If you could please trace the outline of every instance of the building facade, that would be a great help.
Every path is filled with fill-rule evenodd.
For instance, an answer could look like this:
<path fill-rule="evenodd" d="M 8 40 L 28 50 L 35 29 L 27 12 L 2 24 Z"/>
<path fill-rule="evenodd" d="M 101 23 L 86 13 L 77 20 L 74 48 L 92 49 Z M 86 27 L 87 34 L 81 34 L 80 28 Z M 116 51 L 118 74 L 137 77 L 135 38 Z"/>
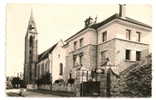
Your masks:
<path fill-rule="evenodd" d="M 119 10 L 119 14 L 115 14 L 103 21 L 98 23 L 96 22 L 96 18 L 94 19 L 90 17 L 86 19 L 85 23 L 85 27 L 75 34 L 64 41 L 60 41 L 49 49 L 37 56 L 37 42 L 32 42 L 35 43 L 34 48 L 34 52 L 32 56 L 28 52 L 29 46 L 31 45 L 27 43 L 31 40 L 26 40 L 25 72 L 32 72 L 37 73 L 33 77 L 40 79 L 43 74 L 47 72 L 51 74 L 51 83 L 54 84 L 58 80 L 63 80 L 67 84 L 69 79 L 75 79 L 74 84 L 79 84 L 86 81 L 92 80 L 96 80 L 96 78 L 92 76 L 92 72 L 100 70 L 103 71 L 107 69 L 107 68 L 111 68 L 115 74 L 119 74 L 118 75 L 132 64 L 139 62 L 143 59 L 149 54 L 149 50 L 150 42 L 148 38 L 151 35 L 152 27 L 143 23 L 128 17 L 126 17 L 126 9 L 125 5 L 120 5 Z M 29 81 L 31 76 L 32 78 L 32 74 L 26 74 L 25 79 L 27 76 Z M 30 64 L 36 64 L 35 71 L 33 71 L 34 67 Z M 28 60 L 32 57 L 34 59 L 32 63 Z M 36 36 L 38 35 L 33 33 L 34 35 Z M 27 34 L 25 38 L 28 38 Z M 29 19 L 32 20 L 32 18 Z"/>
<path fill-rule="evenodd" d="M 90 22 L 87 23 L 91 23 L 77 33 L 66 40 L 66 44 L 65 48 L 67 52 L 65 53 L 67 54 L 66 61 L 67 72 L 69 73 L 69 71 L 73 72 L 73 78 L 80 77 L 75 75 L 77 69 L 77 71 L 84 68 L 88 74 L 91 73 L 92 70 L 97 69 L 105 69 L 107 65 L 107 67 L 111 67 L 112 70 L 117 74 L 118 74 L 130 66 L 130 65 L 140 61 L 146 57 L 149 53 L 149 42 L 147 38 L 151 33 L 151 27 L 145 24 L 130 18 L 126 17 L 125 12 L 126 10 L 125 5 L 120 5 L 120 10 L 119 14 L 115 14 L 110 17 L 107 19 L 99 23 L 94 23 L 93 19 L 88 18 Z M 109 64 L 105 63 L 109 60 Z M 83 79 L 83 81 L 86 80 L 87 79 Z M 89 77 L 91 76 L 90 74 Z"/>

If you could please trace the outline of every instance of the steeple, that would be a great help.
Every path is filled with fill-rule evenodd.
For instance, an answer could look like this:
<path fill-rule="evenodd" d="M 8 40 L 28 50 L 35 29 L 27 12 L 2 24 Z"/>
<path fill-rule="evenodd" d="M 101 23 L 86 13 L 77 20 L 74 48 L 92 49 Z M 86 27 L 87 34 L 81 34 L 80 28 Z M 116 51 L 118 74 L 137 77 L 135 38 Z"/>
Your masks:
<path fill-rule="evenodd" d="M 28 24 L 27 32 L 25 38 L 25 57 L 24 72 L 24 78 L 26 82 L 26 84 L 34 84 L 36 75 L 36 66 L 38 59 L 38 45 L 37 34 L 38 36 L 37 32 L 36 25 L 35 23 L 32 9 L 31 8 L 31 13 L 30 18 Z"/>
<path fill-rule="evenodd" d="M 30 19 L 33 19 L 31 20 L 35 19 L 33 17 L 33 9 L 31 7 L 31 12 Z"/>
<path fill-rule="evenodd" d="M 33 9 L 31 9 L 31 14 L 29 20 L 28 26 L 28 30 L 26 31 L 30 31 L 31 33 L 31 31 L 36 34 L 37 34 L 36 24 L 34 20 Z"/>

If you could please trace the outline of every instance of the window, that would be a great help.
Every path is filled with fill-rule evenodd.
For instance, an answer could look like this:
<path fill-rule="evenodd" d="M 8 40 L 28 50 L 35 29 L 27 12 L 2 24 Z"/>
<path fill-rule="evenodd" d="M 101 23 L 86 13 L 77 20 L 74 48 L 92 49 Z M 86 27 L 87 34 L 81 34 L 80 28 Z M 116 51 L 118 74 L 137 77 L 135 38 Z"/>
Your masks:
<path fill-rule="evenodd" d="M 106 51 L 102 51 L 101 54 L 101 64 L 105 64 L 104 63 L 106 59 Z"/>
<path fill-rule="evenodd" d="M 105 42 L 107 39 L 107 31 L 106 31 L 102 33 L 102 42 Z"/>
<path fill-rule="evenodd" d="M 49 74 L 49 70 L 50 66 L 48 65 L 50 65 L 48 61 L 47 65 L 48 67 L 47 71 Z"/>
<path fill-rule="evenodd" d="M 47 67 L 45 62 L 44 67 L 44 73 L 46 73 Z"/>
<path fill-rule="evenodd" d="M 30 47 L 33 47 L 33 39 L 34 39 L 31 35 L 30 38 L 29 43 Z"/>
<path fill-rule="evenodd" d="M 77 56 L 75 54 L 73 57 L 73 66 L 75 67 L 76 66 L 76 62 Z"/>
<path fill-rule="evenodd" d="M 30 78 L 31 81 L 32 79 L 32 71 L 29 72 Z"/>
<path fill-rule="evenodd" d="M 131 40 L 131 30 L 127 29 L 126 30 L 126 38 L 127 40 Z"/>
<path fill-rule="evenodd" d="M 130 55 L 131 51 L 127 49 L 126 52 L 125 56 L 126 55 L 125 59 L 128 60 L 130 60 Z"/>
<path fill-rule="evenodd" d="M 46 74 L 48 71 L 48 63 L 46 63 Z"/>
<path fill-rule="evenodd" d="M 141 52 L 140 51 L 136 51 L 136 61 L 140 61 L 141 59 Z"/>
<path fill-rule="evenodd" d="M 60 63 L 60 75 L 63 75 L 63 65 L 64 64 Z"/>
<path fill-rule="evenodd" d="M 80 65 L 84 64 L 83 63 L 82 60 L 83 62 L 83 53 L 80 53 L 79 58 L 80 56 Z"/>
<path fill-rule="evenodd" d="M 77 48 L 77 41 L 75 41 L 74 44 L 74 50 L 78 49 Z"/>
<path fill-rule="evenodd" d="M 38 75 L 37 75 L 39 79 L 40 71 L 40 65 L 38 65 Z"/>
<path fill-rule="evenodd" d="M 44 73 L 44 63 L 42 63 L 42 76 Z"/>
<path fill-rule="evenodd" d="M 141 40 L 141 32 L 136 32 L 137 34 L 137 41 L 140 42 Z"/>
<path fill-rule="evenodd" d="M 83 45 L 83 38 L 81 38 L 80 41 L 80 47 L 84 46 Z"/>

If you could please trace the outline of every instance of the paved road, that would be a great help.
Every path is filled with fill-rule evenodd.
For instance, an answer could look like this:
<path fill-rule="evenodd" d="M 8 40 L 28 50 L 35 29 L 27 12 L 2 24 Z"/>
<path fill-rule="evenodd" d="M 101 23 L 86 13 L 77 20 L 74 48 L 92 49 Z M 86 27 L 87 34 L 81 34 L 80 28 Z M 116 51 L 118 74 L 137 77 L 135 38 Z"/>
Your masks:
<path fill-rule="evenodd" d="M 31 91 L 27 91 L 24 93 L 24 97 L 58 97 L 58 96 L 50 94 L 47 94 L 43 93 L 45 94 Z M 8 89 L 10 90 L 6 90 L 7 95 L 10 96 L 19 97 L 20 90 L 18 89 Z"/>

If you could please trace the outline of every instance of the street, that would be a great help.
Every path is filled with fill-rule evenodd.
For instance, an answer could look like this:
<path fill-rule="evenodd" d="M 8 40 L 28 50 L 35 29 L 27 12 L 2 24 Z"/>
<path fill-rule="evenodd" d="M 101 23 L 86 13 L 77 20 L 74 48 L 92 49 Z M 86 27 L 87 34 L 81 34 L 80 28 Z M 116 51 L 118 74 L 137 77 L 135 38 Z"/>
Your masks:
<path fill-rule="evenodd" d="M 42 93 L 31 91 L 25 91 L 24 93 L 24 97 L 59 97 L 59 96 L 47 93 Z M 7 88 L 6 93 L 8 96 L 16 97 L 20 97 L 19 92 L 20 94 L 20 89 L 8 89 Z"/>

